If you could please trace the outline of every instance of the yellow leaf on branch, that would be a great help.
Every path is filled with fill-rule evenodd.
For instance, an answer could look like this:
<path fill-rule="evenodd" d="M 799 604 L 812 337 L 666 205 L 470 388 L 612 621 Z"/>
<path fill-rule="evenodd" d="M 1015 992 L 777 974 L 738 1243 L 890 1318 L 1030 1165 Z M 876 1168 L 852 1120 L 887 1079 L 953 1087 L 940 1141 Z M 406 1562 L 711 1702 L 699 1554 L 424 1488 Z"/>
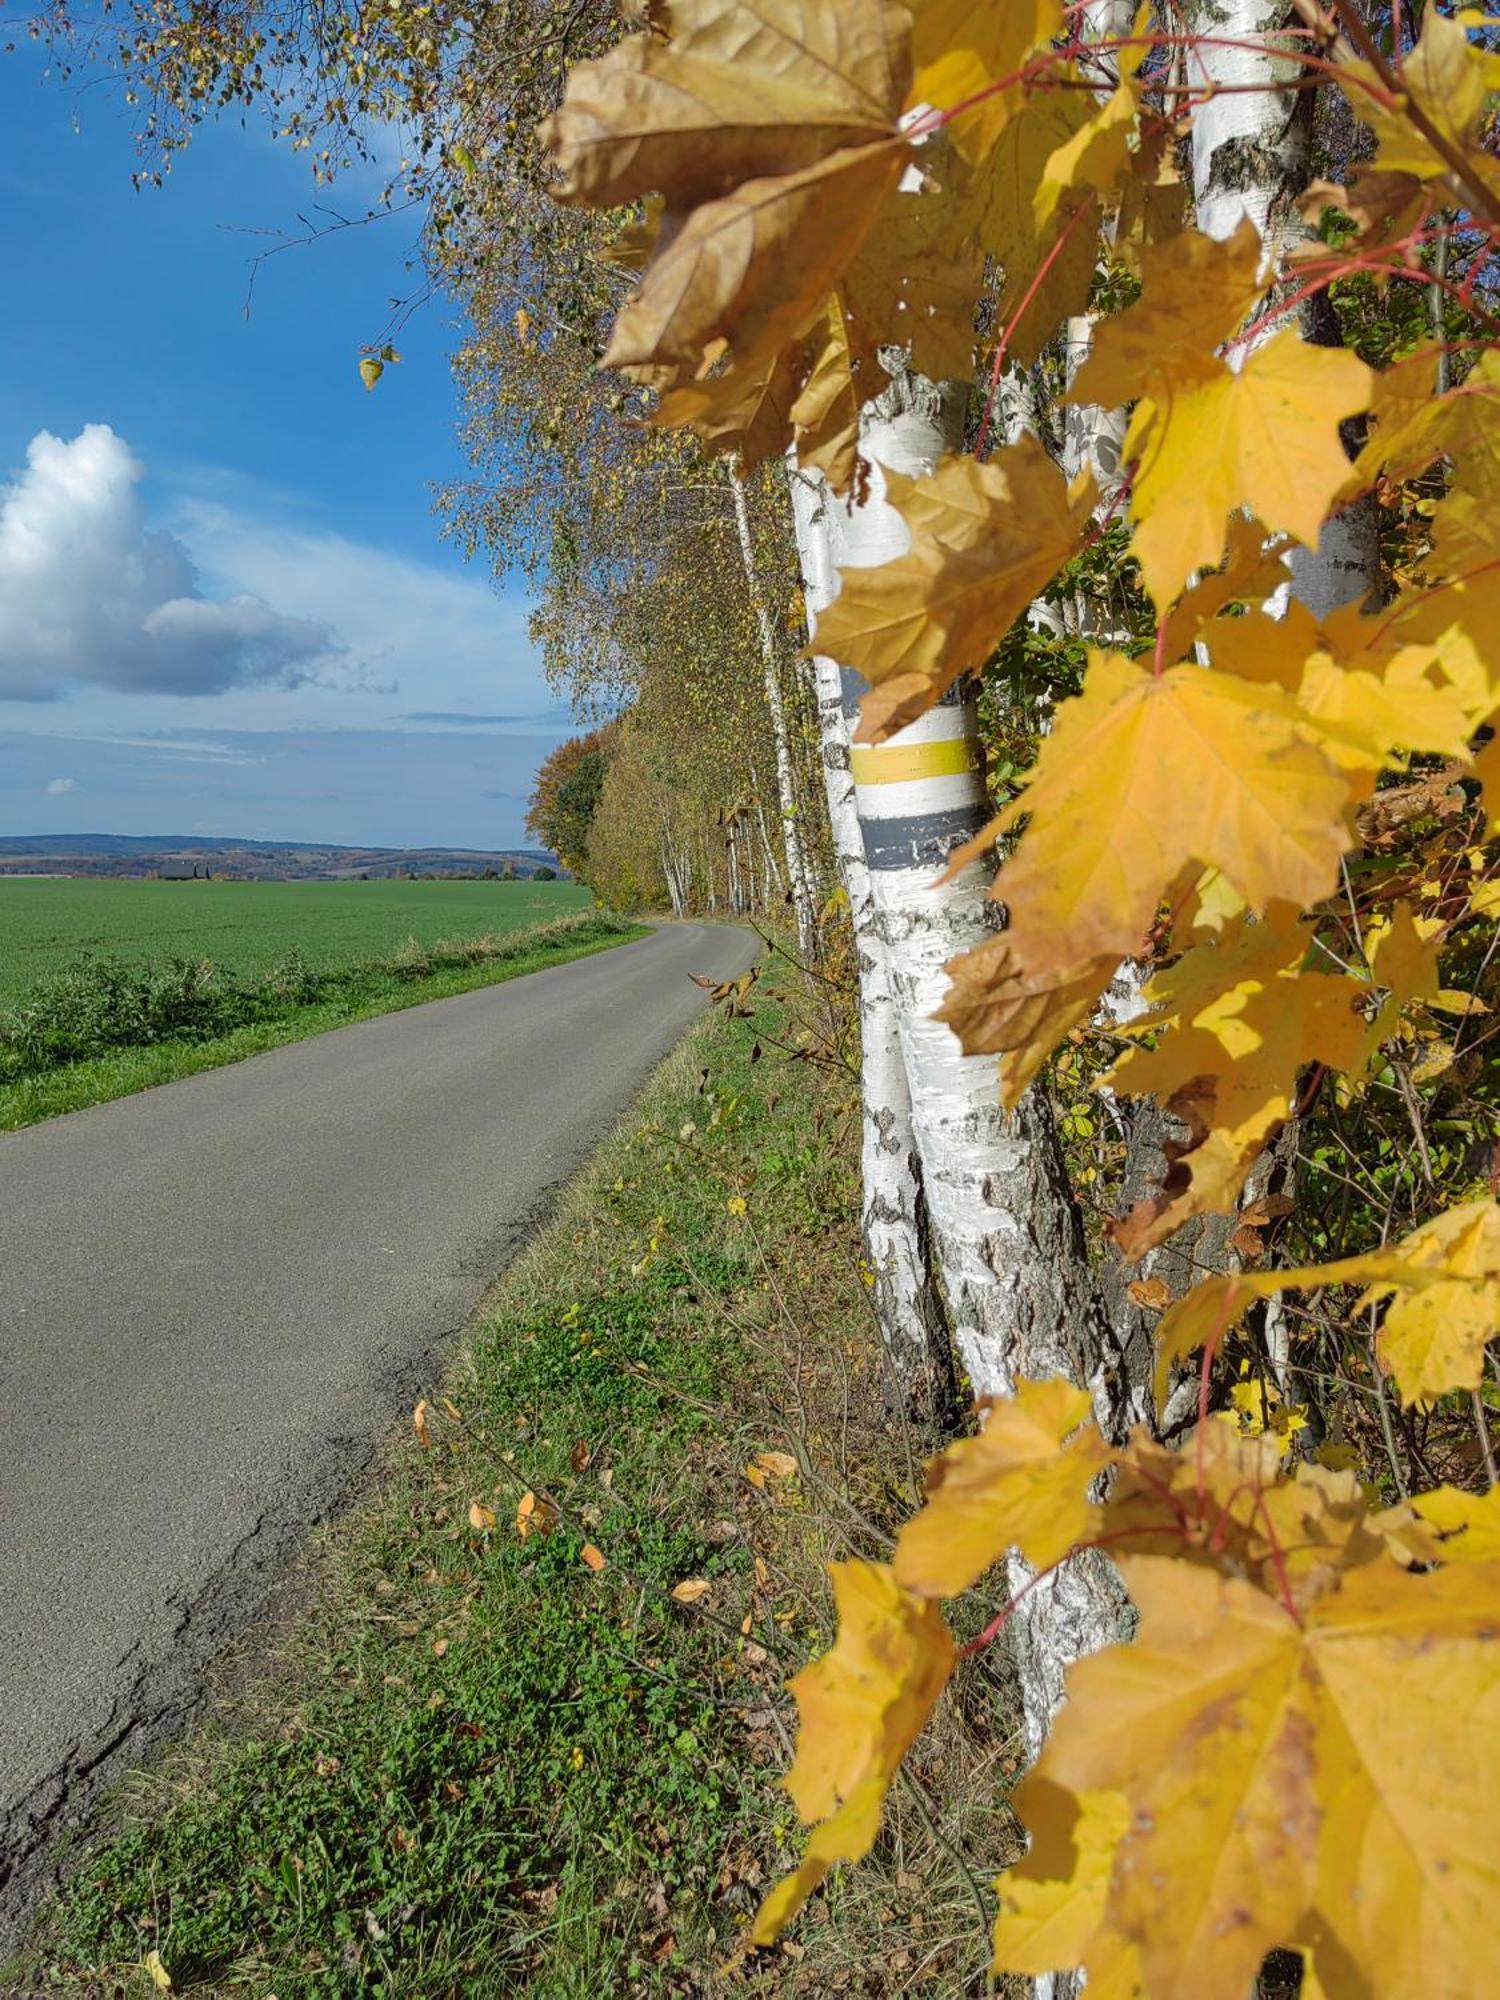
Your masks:
<path fill-rule="evenodd" d="M 1025 96 L 1019 82 L 997 92 L 992 88 L 1015 76 L 1035 50 L 1044 49 L 1063 32 L 1062 0 L 1011 0 L 999 8 L 987 0 L 918 0 L 914 8 L 913 50 L 915 75 L 910 95 L 911 108 L 950 109 L 988 91 L 982 101 L 952 120 L 949 128 L 960 151 L 978 160 L 988 153 Z"/>
<path fill-rule="evenodd" d="M 1082 694 L 1061 704 L 1024 791 L 950 865 L 959 868 L 1029 815 L 1018 849 L 998 873 L 992 892 L 1009 909 L 1012 965 L 1022 979 L 1139 951 L 1165 893 L 1189 869 L 1217 868 L 1254 909 L 1279 899 L 1311 904 L 1333 889 L 1339 856 L 1353 843 L 1344 819 L 1350 787 L 1329 761 L 1299 737 L 1298 712 L 1282 692 L 1188 664 L 1155 675 L 1147 662 L 1091 651 Z"/>
<path fill-rule="evenodd" d="M 1115 1853 L 1128 1828 L 1129 1808 L 1123 1796 L 1115 1791 L 1074 1794 L 1033 1773 L 1017 1788 L 1011 1804 L 1030 1835 L 1028 1855 L 996 1880 L 999 1913 L 995 1922 L 993 1972 L 1041 1976 L 1068 1971 L 1089 1959 L 1089 1991 L 1132 2000 L 1140 1991 L 1138 1956 L 1132 1944 L 1101 1940 Z"/>
<path fill-rule="evenodd" d="M 1355 1566 L 1318 1572 L 1314 1591 L 1287 1600 L 1213 1564 L 1128 1554 L 1119 1564 L 1141 1618 L 1138 1636 L 1070 1669 L 1067 1701 L 1035 1775 L 1082 1800 L 1102 1792 L 1123 1794 L 1131 1819 L 1115 1855 L 1103 1923 L 1084 1953 L 1136 1947 L 1147 1993 L 1243 2000 L 1267 1950 L 1307 1940 L 1327 1992 L 1465 2000 L 1500 1981 L 1500 1942 L 1489 1916 L 1500 1880 L 1479 1816 L 1500 1771 L 1500 1668 L 1493 1638 L 1500 1612 L 1500 1567 L 1468 1564 L 1414 1576 L 1382 1552 L 1360 1561 L 1367 1540 L 1353 1522 Z"/>
<path fill-rule="evenodd" d="M 1136 400 L 1156 377 L 1170 378 L 1181 370 L 1201 368 L 1241 326 L 1264 287 L 1259 274 L 1264 252 L 1259 232 L 1247 217 L 1223 242 L 1190 230 L 1175 235 L 1147 253 L 1143 260 L 1141 296 L 1121 313 L 1101 320 L 1094 331 L 1090 352 L 1065 401 L 1114 407 Z"/>
<path fill-rule="evenodd" d="M 1315 546 L 1326 514 L 1349 473 L 1338 424 L 1368 407 L 1373 372 L 1351 352 L 1314 346 L 1289 329 L 1270 338 L 1237 371 L 1210 357 L 1190 373 L 1184 368 L 1138 401 L 1122 449 L 1123 459 L 1138 461 L 1131 493 L 1136 529 L 1131 543 L 1153 602 L 1165 613 L 1195 570 L 1218 563 L 1224 553 L 1228 518 L 1237 508 L 1250 508 L 1271 529 L 1284 530 L 1306 546 Z"/>
<path fill-rule="evenodd" d="M 1292 1113 L 1301 1067 L 1314 1061 L 1347 1073 L 1360 1072 L 1398 1023 L 1404 1006 L 1437 992 L 1437 943 L 1420 939 L 1405 904 L 1378 938 L 1381 952 L 1373 977 L 1362 979 L 1320 963 L 1312 932 L 1293 905 L 1275 904 L 1262 924 L 1242 920 L 1227 937 L 1190 951 L 1148 984 L 1148 1012 L 1130 1025 L 1133 1034 L 1164 1030 L 1153 1049 L 1131 1048 L 1102 1081 L 1123 1096 L 1154 1095 L 1186 1129 L 1186 1139 L 1167 1141 L 1168 1174 L 1161 1193 L 1142 1200 L 1114 1231 L 1127 1257 L 1141 1257 L 1194 1214 L 1231 1211 L 1253 1164 Z"/>
<path fill-rule="evenodd" d="M 1378 1277 L 1367 1295 L 1368 1300 L 1392 1299 L 1377 1337 L 1377 1355 L 1396 1380 L 1404 1404 L 1430 1399 L 1454 1389 L 1477 1390 L 1482 1379 L 1485 1346 L 1500 1328 L 1500 1204 L 1484 1199 L 1446 1210 L 1403 1239 L 1400 1249 L 1412 1273 L 1440 1273 L 1438 1281 L 1403 1289 L 1411 1279 Z"/>
<path fill-rule="evenodd" d="M 1400 73 L 1403 99 L 1393 104 L 1371 65 L 1357 58 L 1344 63 L 1345 90 L 1356 116 L 1371 126 L 1377 141 L 1376 166 L 1385 172 L 1410 174 L 1419 180 L 1446 179 L 1454 199 L 1463 196 L 1466 185 L 1454 172 L 1450 155 L 1458 156 L 1480 183 L 1500 198 L 1500 165 L 1479 146 L 1491 94 L 1500 88 L 1500 56 L 1471 40 L 1460 22 L 1432 8 L 1423 12 L 1420 38 L 1402 59 Z M 1410 116 L 1410 106 L 1417 107 L 1427 128 L 1423 130 Z"/>
<path fill-rule="evenodd" d="M 1367 1287 L 1360 1305 L 1391 1299 L 1376 1345 L 1407 1404 L 1453 1390 L 1476 1388 L 1481 1378 L 1485 1344 L 1500 1327 L 1500 1203 L 1482 1198 L 1445 1211 L 1392 1246 L 1323 1265 L 1216 1276 L 1200 1283 L 1164 1315 L 1156 1330 L 1158 1396 L 1165 1393 L 1171 1367 L 1199 1349 L 1220 1340 L 1252 1301 L 1292 1289 L 1358 1284 Z"/>
<path fill-rule="evenodd" d="M 728 340 L 741 366 L 764 360 L 808 330 L 894 189 L 910 153 L 897 124 L 910 79 L 910 14 L 893 0 L 848 0 L 836 8 L 809 10 L 794 0 L 677 0 L 670 41 L 648 34 L 630 36 L 600 59 L 573 67 L 563 105 L 541 128 L 558 173 L 557 198 L 594 207 L 617 207 L 659 190 L 666 202 L 635 292 L 618 316 L 604 362 L 614 367 L 683 363 L 696 370 L 711 342 Z"/>
<path fill-rule="evenodd" d="M 785 1781 L 804 1822 L 822 1822 L 810 1836 L 804 1860 L 764 1899 L 750 1934 L 754 1944 L 772 1943 L 836 1862 L 862 1859 L 877 1837 L 884 1798 L 900 1763 L 926 1721 L 951 1674 L 955 1659 L 954 1643 L 936 1606 L 899 1587 L 888 1566 L 849 1560 L 829 1567 L 840 1620 L 836 1647 L 790 1683 L 800 1711 L 796 1759 Z"/>
<path fill-rule="evenodd" d="M 876 568 L 843 570 L 840 594 L 819 620 L 817 649 L 862 674 L 873 686 L 864 703 L 859 738 L 873 741 L 924 713 L 961 674 L 982 665 L 1014 620 L 1073 551 L 1097 497 L 1090 480 L 1072 492 L 1040 442 L 1028 435 L 984 464 L 950 455 L 924 480 L 887 472 L 886 497 L 901 514 L 913 538 L 907 553 Z"/>
<path fill-rule="evenodd" d="M 897 1583 L 930 1597 L 957 1596 L 1014 1547 L 1037 1569 L 1049 1566 L 1097 1531 L 1099 1514 L 1089 1489 L 1113 1455 L 1092 1420 L 1092 1402 L 1088 1392 L 1059 1379 L 1019 1383 L 1014 1398 L 992 1403 L 980 1434 L 956 1442 L 927 1466 L 925 1506 L 900 1532 L 893 1564 Z"/>

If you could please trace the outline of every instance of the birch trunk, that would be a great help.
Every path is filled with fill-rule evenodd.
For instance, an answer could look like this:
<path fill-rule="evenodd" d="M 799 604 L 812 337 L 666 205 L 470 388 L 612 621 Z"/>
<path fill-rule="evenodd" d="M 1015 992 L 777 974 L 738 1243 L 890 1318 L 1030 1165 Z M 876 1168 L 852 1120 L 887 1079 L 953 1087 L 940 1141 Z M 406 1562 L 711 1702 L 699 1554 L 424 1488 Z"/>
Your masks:
<path fill-rule="evenodd" d="M 899 1399 L 921 1412 L 943 1401 L 950 1374 L 946 1327 L 932 1272 L 920 1163 L 913 1127 L 911 1103 L 886 949 L 881 936 L 857 809 L 840 669 L 831 658 L 814 654 L 813 667 L 828 817 L 835 862 L 848 903 L 858 965 L 862 1123 L 862 1234 L 874 1284 L 875 1309 Z M 810 640 L 815 639 L 816 620 L 836 590 L 826 522 L 835 503 L 821 480 L 790 464 L 789 475 L 793 517 L 803 576 Z"/>
<path fill-rule="evenodd" d="M 994 1058 L 965 1056 L 951 1030 L 933 1017 L 947 990 L 946 961 L 989 935 L 997 912 L 986 894 L 990 870 L 977 863 L 940 887 L 935 880 L 952 848 L 983 825 L 987 807 L 975 710 L 967 691 L 955 689 L 946 700 L 878 748 L 854 750 L 855 796 L 876 911 L 887 952 L 926 1201 L 950 1325 L 975 1394 L 1006 1394 L 1020 1377 L 1064 1376 L 1093 1388 L 1102 1424 L 1117 1435 L 1130 1410 L 1125 1374 L 1092 1273 L 1048 1103 L 1041 1091 L 1029 1092 L 1011 1119 L 1001 1111 Z M 1062 1673 L 1070 1662 L 1120 1636 L 1129 1613 L 1115 1573 L 1105 1559 L 1092 1555 L 1070 1561 L 1030 1594 L 1009 1627 L 1028 1755 L 1037 1754 L 1062 1695 Z M 918 475 L 929 470 L 954 434 L 962 405 L 915 381 L 864 413 L 861 448 L 871 467 L 867 498 L 826 508 L 835 559 L 843 567 L 872 566 L 896 558 L 910 545 L 905 523 L 883 497 L 886 470 Z M 864 684 L 848 672 L 842 676 L 845 716 L 853 715 Z M 1030 1574 L 1015 1561 L 1010 1579 L 1017 1590 Z"/>
<path fill-rule="evenodd" d="M 800 955 L 804 965 L 811 965 L 816 954 L 817 934 L 814 886 L 799 827 L 793 769 L 780 674 L 780 661 L 773 623 L 755 553 L 744 485 L 735 463 L 726 464 L 747 587 L 759 635 L 767 703 L 771 719 L 777 771 L 778 796 L 787 876 L 794 909 Z"/>
<path fill-rule="evenodd" d="M 1249 216 L 1265 243 L 1264 273 L 1269 284 L 1281 270 L 1287 254 L 1307 232 L 1294 203 L 1310 178 L 1312 122 L 1317 93 L 1293 89 L 1300 67 L 1295 55 L 1271 55 L 1263 45 L 1247 47 L 1200 46 L 1193 54 L 1194 69 L 1220 88 L 1195 112 L 1192 136 L 1192 176 L 1197 228 L 1222 241 Z M 1373 504 L 1364 500 L 1328 520 L 1315 550 L 1296 549 L 1291 559 L 1292 594 L 1318 617 L 1370 593 L 1379 578 L 1378 518 Z M 1286 23 L 1286 8 L 1260 0 L 1208 0 L 1198 8 L 1193 25 L 1213 38 L 1255 43 Z M 1327 301 L 1321 296 L 1303 312 L 1303 331 L 1311 340 L 1340 345 Z"/>

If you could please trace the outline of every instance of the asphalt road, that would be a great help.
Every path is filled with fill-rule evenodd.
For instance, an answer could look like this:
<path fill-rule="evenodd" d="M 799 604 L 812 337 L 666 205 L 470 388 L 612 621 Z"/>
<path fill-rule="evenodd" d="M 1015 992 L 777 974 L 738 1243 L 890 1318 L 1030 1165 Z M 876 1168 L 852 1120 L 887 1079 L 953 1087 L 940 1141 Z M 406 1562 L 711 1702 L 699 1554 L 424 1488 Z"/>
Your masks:
<path fill-rule="evenodd" d="M 483 1293 L 704 1001 L 688 974 L 734 975 L 752 961 L 755 940 L 727 926 L 687 926 L 498 986 L 367 1022 L 0 1138 L 0 1409 L 0 1884 L 0 1919 L 14 1920 L 57 1832 L 74 1820 L 100 1785 L 193 1712 L 211 1659 L 266 1608 L 302 1536 L 337 1505 L 431 1372 L 433 1352 L 468 1321 Z"/>

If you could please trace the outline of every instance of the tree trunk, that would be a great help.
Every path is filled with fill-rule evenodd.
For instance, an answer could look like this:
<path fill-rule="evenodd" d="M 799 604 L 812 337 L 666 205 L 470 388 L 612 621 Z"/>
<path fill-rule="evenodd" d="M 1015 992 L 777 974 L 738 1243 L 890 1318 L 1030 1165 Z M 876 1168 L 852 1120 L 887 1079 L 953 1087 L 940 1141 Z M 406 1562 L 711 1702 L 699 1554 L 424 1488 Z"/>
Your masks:
<path fill-rule="evenodd" d="M 772 618 L 755 554 L 743 481 L 734 462 L 726 462 L 747 586 L 760 640 L 766 697 L 771 720 L 777 768 L 778 794 L 787 875 L 795 914 L 799 951 L 805 966 L 815 958 L 817 939 L 814 887 L 798 823 L 792 761 L 780 676 L 780 660 Z"/>
<path fill-rule="evenodd" d="M 856 804 L 840 668 L 824 654 L 813 660 L 828 817 L 835 861 L 847 900 L 858 965 L 862 1119 L 862 1222 L 865 1250 L 874 1279 L 874 1303 L 898 1399 L 920 1414 L 948 1400 L 951 1372 L 946 1327 L 931 1268 L 919 1155 L 886 948 L 880 930 Z M 793 461 L 789 467 L 791 502 L 803 575 L 810 639 L 815 639 L 817 618 L 836 590 L 826 521 L 835 503 L 819 476 L 800 472 Z"/>
<path fill-rule="evenodd" d="M 1141 1356 L 1117 1351 L 1087 1255 L 1081 1224 L 1044 1092 L 1029 1091 L 1011 1119 L 1001 1111 L 994 1058 L 965 1056 L 949 1026 L 932 1018 L 947 990 L 945 963 L 989 936 L 997 911 L 986 895 L 990 870 L 977 863 L 940 887 L 935 880 L 952 848 L 981 827 L 988 812 L 973 701 L 960 689 L 878 749 L 853 753 L 856 804 L 895 1004 L 926 1202 L 949 1321 L 973 1390 L 978 1395 L 1008 1394 L 1019 1377 L 1065 1376 L 1092 1388 L 1101 1422 L 1117 1436 L 1139 1405 Z M 1130 1614 L 1115 1572 L 1101 1556 L 1071 1560 L 1028 1595 L 1009 1628 L 1029 1756 L 1038 1753 L 1062 1693 L 1063 1670 L 1075 1659 L 1119 1637 Z M 861 450 L 871 463 L 868 497 L 824 509 L 836 562 L 845 567 L 871 566 L 899 557 L 910 543 L 903 519 L 884 499 L 884 471 L 928 472 L 956 432 L 962 402 L 913 380 L 864 413 Z M 853 716 L 863 686 L 857 675 L 843 674 L 845 716 Z M 1031 1580 L 1018 1558 L 1009 1567 L 1014 1590 Z M 902 775 L 884 780 L 898 753 Z"/>

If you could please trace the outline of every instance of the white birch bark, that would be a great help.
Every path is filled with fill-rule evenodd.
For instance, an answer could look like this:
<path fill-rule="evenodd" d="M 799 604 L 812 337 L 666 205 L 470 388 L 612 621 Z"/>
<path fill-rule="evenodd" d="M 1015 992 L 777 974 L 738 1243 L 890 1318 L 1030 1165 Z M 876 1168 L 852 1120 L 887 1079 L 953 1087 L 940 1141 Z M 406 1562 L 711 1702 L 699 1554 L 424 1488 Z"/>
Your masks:
<path fill-rule="evenodd" d="M 1265 0 L 1207 0 L 1196 9 L 1194 27 L 1213 38 L 1261 44 L 1250 48 L 1199 47 L 1192 52 L 1188 76 L 1196 83 L 1203 75 L 1220 89 L 1195 110 L 1192 134 L 1192 177 L 1197 228 L 1219 241 L 1230 236 L 1246 216 L 1254 222 L 1265 244 L 1264 276 L 1270 284 L 1281 270 L 1287 253 L 1307 232 L 1294 203 L 1309 178 L 1312 97 L 1287 87 L 1298 75 L 1296 57 L 1269 54 L 1262 38 L 1286 23 L 1286 9 Z M 1291 593 L 1318 617 L 1368 594 L 1379 578 L 1378 518 L 1372 505 L 1361 501 L 1326 522 L 1316 549 L 1293 550 Z M 1304 330 L 1312 339 L 1334 336 L 1317 322 L 1329 309 L 1321 300 L 1304 314 Z"/>
<path fill-rule="evenodd" d="M 947 990 L 946 961 L 989 936 L 997 911 L 986 895 L 989 870 L 976 863 L 942 886 L 935 880 L 951 847 L 982 825 L 987 808 L 973 703 L 959 691 L 877 750 L 855 753 L 856 800 L 894 995 L 933 1241 L 955 1342 L 976 1395 L 1008 1394 L 1019 1377 L 1062 1376 L 1093 1387 L 1101 1419 L 1113 1433 L 1120 1422 L 1122 1380 L 1045 1097 L 1032 1091 L 1009 1119 L 1000 1107 L 995 1059 L 964 1054 L 951 1028 L 933 1017 Z M 1069 1562 L 1029 1595 L 1009 1627 L 1029 1756 L 1037 1754 L 1061 1695 L 1065 1665 L 1119 1636 L 1128 1612 L 1115 1573 L 1105 1560 L 1091 1556 Z M 917 475 L 930 470 L 950 436 L 936 392 L 918 382 L 908 397 L 865 413 L 860 449 L 871 463 L 868 496 L 827 508 L 835 557 L 841 567 L 872 566 L 899 557 L 910 544 L 905 522 L 883 497 L 886 469 Z M 881 757 L 916 749 L 933 774 L 882 781 Z M 858 698 L 857 677 L 845 676 L 846 710 Z M 1030 1576 L 1017 1562 L 1010 1573 L 1016 1588 Z"/>
<path fill-rule="evenodd" d="M 780 662 L 774 626 L 755 554 L 744 485 L 735 462 L 725 461 L 745 575 L 761 648 L 766 698 L 771 720 L 777 770 L 778 796 L 787 873 L 797 929 L 799 951 L 804 965 L 811 965 L 816 954 L 817 936 L 815 889 L 799 826 L 792 760 L 780 675 Z"/>
<path fill-rule="evenodd" d="M 926 1236 L 920 1161 L 912 1125 L 912 1108 L 885 944 L 881 935 L 856 804 L 840 668 L 829 656 L 814 654 L 813 665 L 828 816 L 836 867 L 848 901 L 858 967 L 862 1125 L 862 1232 L 873 1279 L 875 1310 L 901 1398 L 921 1408 L 935 1400 L 934 1390 L 946 1374 L 946 1330 L 934 1283 Z M 835 504 L 820 478 L 800 472 L 789 459 L 789 481 L 796 538 L 802 569 L 810 639 L 815 639 L 817 617 L 837 589 L 826 525 Z"/>

